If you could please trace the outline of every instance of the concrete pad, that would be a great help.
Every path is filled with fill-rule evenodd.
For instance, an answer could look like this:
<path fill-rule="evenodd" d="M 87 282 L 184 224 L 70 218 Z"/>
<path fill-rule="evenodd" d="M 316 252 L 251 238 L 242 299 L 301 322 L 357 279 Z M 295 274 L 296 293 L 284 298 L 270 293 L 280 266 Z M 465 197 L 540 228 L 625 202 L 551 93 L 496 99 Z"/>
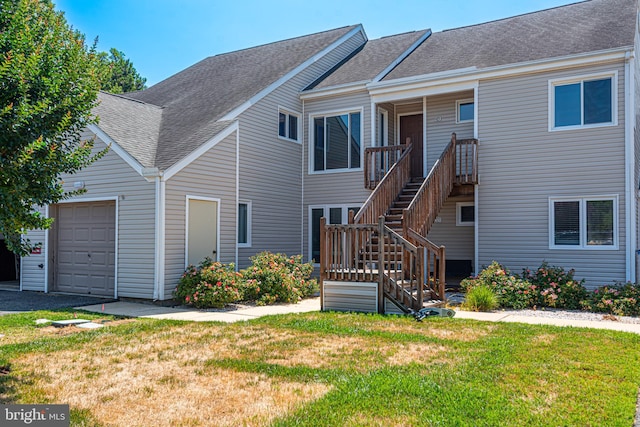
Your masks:
<path fill-rule="evenodd" d="M 88 323 L 91 321 L 84 319 L 70 319 L 68 320 L 54 321 L 52 322 L 52 326 L 59 327 L 64 327 L 73 325 L 77 326 L 81 324 Z"/>
<path fill-rule="evenodd" d="M 104 327 L 104 325 L 91 322 L 87 323 L 86 323 L 75 325 L 79 328 L 88 329 L 96 329 Z"/>
<path fill-rule="evenodd" d="M 470 319 L 484 321 L 488 321 L 497 322 L 510 315 L 508 313 L 496 312 L 474 312 L 468 311 L 456 310 L 455 318 L 462 319 Z"/>
<path fill-rule="evenodd" d="M 539 317 L 515 315 L 510 315 L 500 320 L 503 322 L 511 322 L 541 325 L 549 325 L 565 327 L 591 328 L 630 332 L 640 334 L 640 324 L 623 323 L 611 321 L 585 320 L 569 319 L 545 317 Z"/>

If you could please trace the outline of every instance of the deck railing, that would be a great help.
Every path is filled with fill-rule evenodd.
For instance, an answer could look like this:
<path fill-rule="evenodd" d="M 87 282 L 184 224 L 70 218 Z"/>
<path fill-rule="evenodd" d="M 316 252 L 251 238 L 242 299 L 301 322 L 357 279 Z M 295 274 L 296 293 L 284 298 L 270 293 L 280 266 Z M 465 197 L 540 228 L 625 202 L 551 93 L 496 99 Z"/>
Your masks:
<path fill-rule="evenodd" d="M 411 178 L 410 173 L 411 152 L 413 147 L 410 143 L 404 151 L 398 160 L 389 170 L 369 196 L 353 220 L 355 224 L 376 224 L 380 216 L 384 215 L 397 196 Z"/>
<path fill-rule="evenodd" d="M 456 140 L 456 184 L 476 184 L 478 181 L 478 170 L 477 166 L 478 162 L 478 143 L 477 139 L 466 139 L 462 140 Z M 455 140 L 455 132 L 451 137 Z"/>
<path fill-rule="evenodd" d="M 383 215 L 376 224 L 327 224 L 325 218 L 321 218 L 320 261 L 321 298 L 323 291 L 324 280 L 378 282 L 378 311 L 382 313 L 384 309 L 384 293 L 404 306 L 417 310 L 422 308 L 423 301 L 425 270 L 425 249 L 414 245 L 385 225 Z"/>
<path fill-rule="evenodd" d="M 400 158 L 405 151 L 409 148 L 409 144 L 397 145 L 365 148 L 364 173 L 364 184 L 366 189 L 373 189 L 377 186 L 392 167 Z"/>

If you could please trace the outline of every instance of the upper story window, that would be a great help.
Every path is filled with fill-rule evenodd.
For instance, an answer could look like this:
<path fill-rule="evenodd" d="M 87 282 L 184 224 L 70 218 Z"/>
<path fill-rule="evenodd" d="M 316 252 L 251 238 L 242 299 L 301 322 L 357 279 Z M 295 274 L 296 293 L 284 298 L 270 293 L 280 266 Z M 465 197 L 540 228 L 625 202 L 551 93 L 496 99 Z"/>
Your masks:
<path fill-rule="evenodd" d="M 312 126 L 310 138 L 312 147 L 311 166 L 313 172 L 349 170 L 361 168 L 361 143 L 362 139 L 361 114 L 360 110 L 336 114 L 311 117 Z"/>
<path fill-rule="evenodd" d="M 280 139 L 281 138 L 294 141 L 299 142 L 299 115 L 295 113 L 287 112 L 289 111 L 279 110 L 279 129 L 278 131 Z"/>
<path fill-rule="evenodd" d="M 550 81 L 550 107 L 549 122 L 550 130 L 570 129 L 611 125 L 617 124 L 616 113 L 616 87 L 617 73 L 606 75 L 590 76 L 568 80 L 562 80 Z"/>
<path fill-rule="evenodd" d="M 607 197 L 550 199 L 550 248 L 555 249 L 617 249 L 617 196 Z"/>
<path fill-rule="evenodd" d="M 474 99 L 466 99 L 464 100 L 460 100 L 456 101 L 456 123 L 472 122 L 474 119 Z"/>

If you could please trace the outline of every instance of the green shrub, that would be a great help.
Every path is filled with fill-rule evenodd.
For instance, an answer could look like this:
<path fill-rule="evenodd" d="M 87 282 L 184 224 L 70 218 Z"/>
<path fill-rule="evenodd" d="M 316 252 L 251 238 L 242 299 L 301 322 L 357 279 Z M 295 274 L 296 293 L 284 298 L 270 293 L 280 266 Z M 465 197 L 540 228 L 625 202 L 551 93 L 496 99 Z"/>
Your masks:
<path fill-rule="evenodd" d="M 553 266 L 549 267 L 547 263 L 543 262 L 541 266 L 536 270 L 524 269 L 521 278 L 529 282 L 531 286 L 532 303 L 538 307 L 546 307 L 572 309 L 581 309 L 581 301 L 585 300 L 587 296 L 587 291 L 583 285 L 584 281 L 577 281 L 573 278 L 575 271 L 571 270 L 565 272 L 563 268 Z"/>
<path fill-rule="evenodd" d="M 275 254 L 268 252 L 263 252 L 252 257 L 252 265 L 243 271 L 245 282 L 243 286 L 243 299 L 254 300 L 259 304 L 272 304 L 278 302 L 294 303 L 316 292 L 318 288 L 317 282 L 309 279 L 313 271 L 313 265 L 309 263 L 302 263 L 302 255 L 288 257 L 282 253 Z"/>
<path fill-rule="evenodd" d="M 596 312 L 600 312 L 623 316 L 636 316 L 640 315 L 640 284 L 627 283 L 623 285 L 621 284 L 610 286 L 603 286 L 590 293 L 587 299 L 582 302 L 582 307 L 587 310 Z"/>
<path fill-rule="evenodd" d="M 460 283 L 467 293 L 478 286 L 486 286 L 497 296 L 498 304 L 503 307 L 521 309 L 533 306 L 531 291 L 531 286 L 528 282 L 523 280 L 512 274 L 504 267 L 494 260 L 490 265 L 480 272 L 478 276 L 474 278 L 465 279 Z"/>
<path fill-rule="evenodd" d="M 492 289 L 485 285 L 480 285 L 475 287 L 474 287 L 467 292 L 463 306 L 465 308 L 472 311 L 490 311 L 494 309 L 498 306 L 498 301 L 496 296 Z"/>
<path fill-rule="evenodd" d="M 188 266 L 181 278 L 174 292 L 174 297 L 179 303 L 191 305 L 198 308 L 224 307 L 225 304 L 240 300 L 239 281 L 242 278 L 240 273 L 235 272 L 234 264 L 229 264 L 225 265 L 219 262 L 213 262 L 210 258 L 206 258 L 198 267 L 192 265 Z"/>

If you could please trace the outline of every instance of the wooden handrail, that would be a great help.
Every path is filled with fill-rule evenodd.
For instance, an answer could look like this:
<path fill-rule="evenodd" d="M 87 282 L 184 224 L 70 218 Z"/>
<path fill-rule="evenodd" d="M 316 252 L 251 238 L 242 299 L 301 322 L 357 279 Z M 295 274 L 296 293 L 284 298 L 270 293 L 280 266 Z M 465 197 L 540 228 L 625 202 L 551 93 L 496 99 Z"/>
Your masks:
<path fill-rule="evenodd" d="M 426 271 L 427 284 L 430 290 L 436 294 L 440 300 L 444 301 L 446 297 L 445 293 L 446 271 L 446 254 L 445 246 L 437 246 L 426 238 L 409 227 L 407 235 L 407 240 L 417 245 L 425 248 L 426 252 L 426 263 L 424 267 Z"/>
<path fill-rule="evenodd" d="M 411 163 L 411 153 L 413 145 L 409 144 L 399 159 L 389 170 L 369 196 L 353 220 L 354 223 L 369 224 L 376 224 L 380 215 L 384 215 L 389 207 L 404 187 L 411 177 L 410 169 Z"/>
<path fill-rule="evenodd" d="M 364 182 L 365 188 L 374 189 L 407 149 L 409 144 L 396 145 L 377 147 L 370 147 L 365 149 L 364 172 Z"/>
<path fill-rule="evenodd" d="M 403 235 L 408 235 L 408 229 L 412 229 L 422 236 L 426 235 L 434 222 L 442 206 L 452 190 L 456 177 L 456 135 L 454 133 L 450 142 L 439 159 L 438 159 L 408 207 L 403 210 L 402 224 L 403 226 Z"/>

